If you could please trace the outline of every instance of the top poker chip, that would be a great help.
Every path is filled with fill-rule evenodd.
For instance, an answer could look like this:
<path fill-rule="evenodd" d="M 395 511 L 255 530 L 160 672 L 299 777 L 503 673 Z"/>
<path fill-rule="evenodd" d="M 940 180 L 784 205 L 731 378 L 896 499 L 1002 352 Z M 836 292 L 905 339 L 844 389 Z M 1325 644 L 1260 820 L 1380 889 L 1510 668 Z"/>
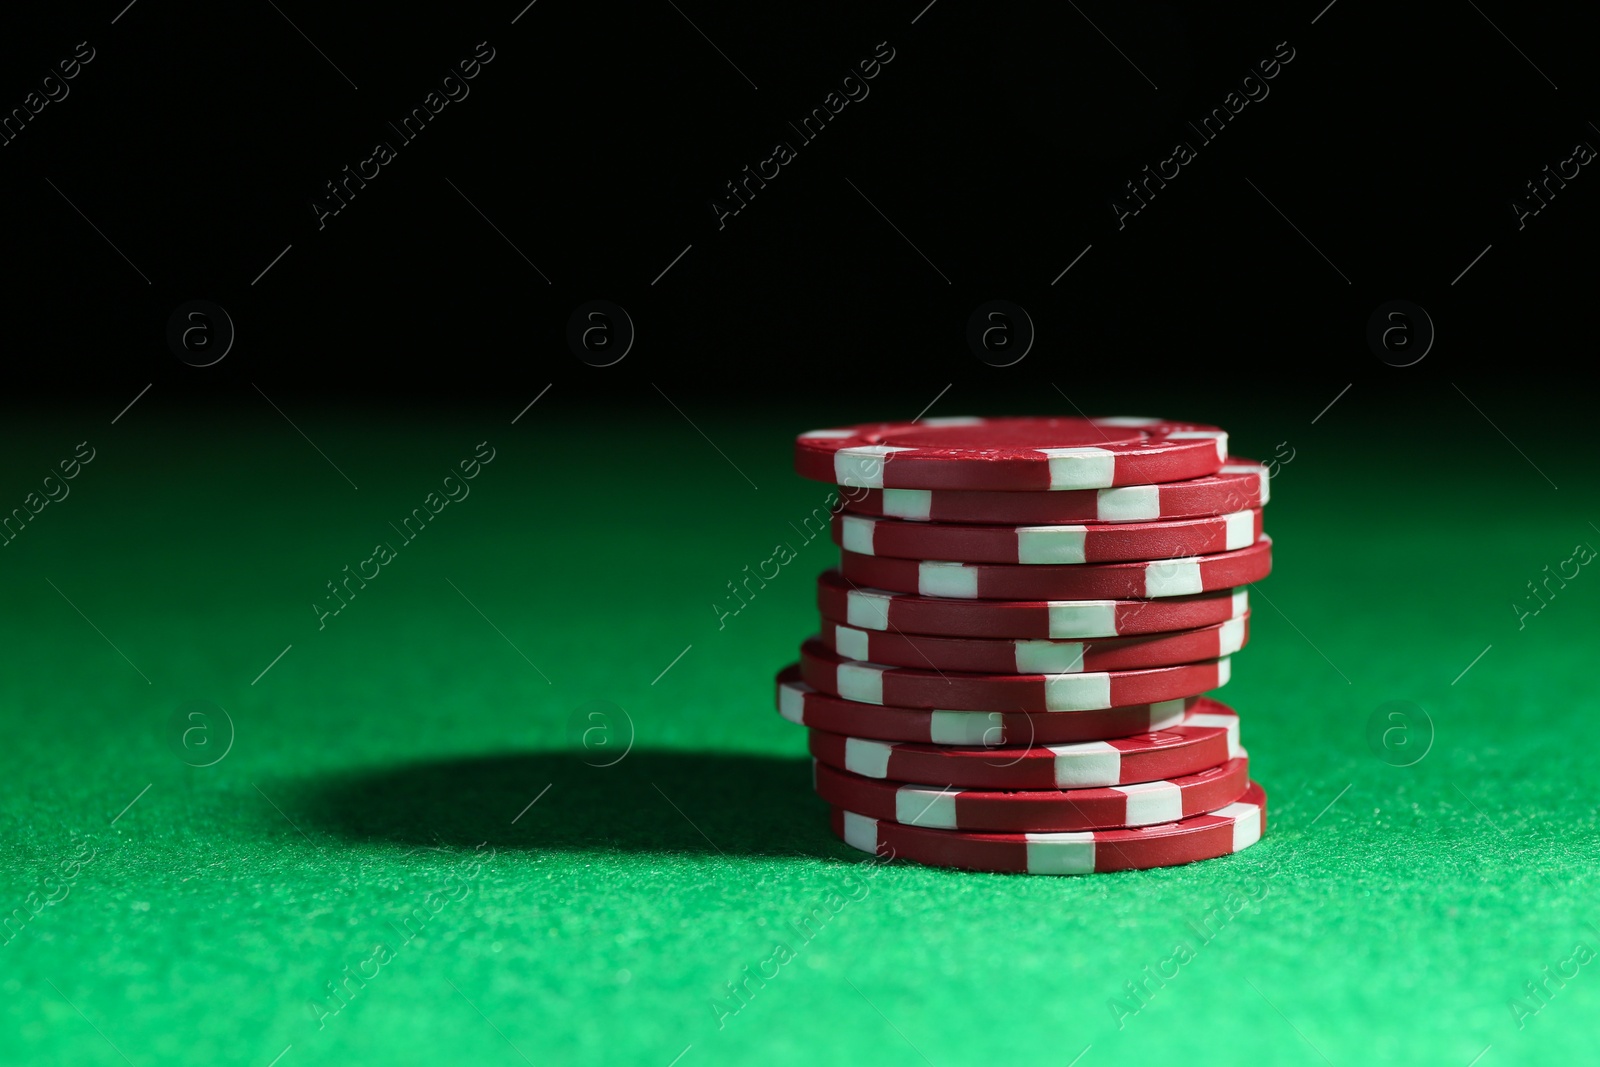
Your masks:
<path fill-rule="evenodd" d="M 977 490 L 1023 491 L 1092 489 L 1173 482 L 1217 473 L 1227 456 L 1227 433 L 1215 427 L 1142 418 L 983 418 L 957 417 L 810 431 L 796 438 L 796 471 L 803 477 L 842 485 L 878 489 Z"/>

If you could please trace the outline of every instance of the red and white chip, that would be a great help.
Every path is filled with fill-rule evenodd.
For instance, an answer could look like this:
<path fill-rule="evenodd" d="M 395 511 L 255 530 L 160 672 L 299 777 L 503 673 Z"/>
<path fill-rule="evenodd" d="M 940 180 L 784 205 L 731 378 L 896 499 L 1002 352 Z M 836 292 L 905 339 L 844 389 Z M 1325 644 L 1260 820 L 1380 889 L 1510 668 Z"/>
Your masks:
<path fill-rule="evenodd" d="M 962 674 L 886 666 L 843 659 L 828 649 L 820 640 L 812 639 L 802 644 L 800 665 L 804 682 L 821 691 L 864 703 L 913 708 L 968 709 L 982 711 L 1069 712 L 1104 709 L 1195 696 L 1228 683 L 1231 663 L 1225 658 L 1175 666 L 1124 671 L 1065 674 Z"/>
<path fill-rule="evenodd" d="M 1053 674 L 1129 670 L 1174 665 L 1229 656 L 1241 649 L 1248 641 L 1248 614 L 1213 626 L 1161 634 L 1072 641 L 1046 640 L 993 640 L 944 637 L 862 629 L 823 620 L 820 638 L 829 649 L 844 658 L 896 667 L 929 668 L 941 671 L 988 673 Z"/>
<path fill-rule="evenodd" d="M 1022 565 L 1067 565 L 1127 561 L 1142 561 L 1200 556 L 1248 548 L 1262 537 L 1262 512 L 1258 509 L 1205 518 L 1128 524 L 1018 526 L 915 522 L 843 514 L 833 516 L 831 533 L 836 545 L 862 555 L 915 559 Z"/>
<path fill-rule="evenodd" d="M 1227 434 L 1215 427 L 1145 418 L 982 418 L 956 417 L 817 430 L 798 436 L 794 460 L 800 476 L 841 485 L 875 488 L 1026 491 L 1091 489 L 1173 482 L 1217 473 L 1227 455 Z"/>
<path fill-rule="evenodd" d="M 1175 866 L 1236 853 L 1256 843 L 1266 830 L 1266 794 L 1259 784 L 1250 782 L 1240 799 L 1207 813 L 1163 824 L 1127 829 L 1080 832 L 1001 833 L 936 829 L 892 822 L 834 807 L 831 814 L 832 830 L 847 844 L 859 850 L 892 859 L 903 859 L 928 865 L 997 872 L 1069 875 Z"/>
<path fill-rule="evenodd" d="M 1067 790 L 1115 786 L 1182 777 L 1216 766 L 1240 755 L 1238 714 L 1219 702 L 1205 699 L 1186 712 L 1178 724 L 1145 734 L 1111 740 L 1066 744 L 1009 746 L 894 743 L 811 730 L 809 744 L 811 755 L 826 765 L 868 778 L 923 783 L 931 787 L 994 790 Z"/>
<path fill-rule="evenodd" d="M 1252 460 L 1230 457 L 1215 474 L 1183 481 L 1100 489 L 1032 492 L 1004 492 L 971 490 L 861 489 L 841 495 L 846 513 L 918 521 L 1028 525 L 1083 523 L 1120 523 L 1199 518 L 1261 508 L 1269 501 L 1269 478 L 1267 466 Z"/>
<path fill-rule="evenodd" d="M 1179 725 L 1190 710 L 1228 712 L 1226 706 L 1207 698 L 1191 698 L 1073 713 L 994 712 L 906 708 L 860 703 L 817 691 L 802 681 L 798 665 L 789 665 L 777 676 L 777 708 L 781 717 L 796 724 L 856 738 L 969 746 L 1019 746 L 1063 744 L 1123 738 L 1164 730 Z"/>
<path fill-rule="evenodd" d="M 861 815 L 902 824 L 951 830 L 999 832 L 1072 832 L 1165 824 L 1212 811 L 1239 800 L 1248 786 L 1248 758 L 1244 754 L 1215 766 L 1170 780 L 1107 787 L 1060 790 L 987 791 L 883 781 L 851 774 L 820 762 L 815 765 L 815 790 L 829 804 Z"/>
<path fill-rule="evenodd" d="M 840 572 L 849 583 L 930 597 L 1006 600 L 1104 598 L 1158 598 L 1188 595 L 1246 585 L 1265 578 L 1271 570 L 1271 538 L 1266 536 L 1247 548 L 1217 554 L 1139 562 L 1030 566 L 891 558 L 841 551 Z"/>
<path fill-rule="evenodd" d="M 818 577 L 817 604 L 824 619 L 863 629 L 943 636 L 996 639 L 1077 639 L 1160 633 L 1208 626 L 1244 616 L 1250 608 L 1246 589 L 1221 589 L 1197 595 L 1159 599 L 1125 598 L 1093 599 L 1041 599 L 979 600 L 895 592 L 848 579 L 837 570 L 829 570 Z"/>

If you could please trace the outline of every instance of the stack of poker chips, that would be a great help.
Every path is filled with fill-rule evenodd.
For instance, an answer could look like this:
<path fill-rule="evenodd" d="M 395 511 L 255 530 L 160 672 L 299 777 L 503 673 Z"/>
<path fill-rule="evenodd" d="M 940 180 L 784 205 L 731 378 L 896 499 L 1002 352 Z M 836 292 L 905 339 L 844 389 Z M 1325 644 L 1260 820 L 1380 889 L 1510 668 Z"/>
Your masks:
<path fill-rule="evenodd" d="M 1269 573 L 1271 541 L 1261 531 L 1269 480 L 1262 464 L 1227 457 L 1227 436 L 1215 427 L 1133 418 L 946 418 L 812 431 L 796 441 L 796 468 L 802 476 L 839 485 L 841 511 L 832 520 L 842 563 L 817 581 L 822 628 L 777 679 L 779 713 L 809 730 L 817 793 L 831 806 L 834 833 L 861 851 L 928 864 L 986 871 L 1073 874 L 1170 866 L 1227 855 L 1253 844 L 1265 829 L 1265 793 L 1250 777 L 1234 710 L 1203 694 L 1229 681 L 1230 659 L 1248 640 L 1248 585 Z"/>

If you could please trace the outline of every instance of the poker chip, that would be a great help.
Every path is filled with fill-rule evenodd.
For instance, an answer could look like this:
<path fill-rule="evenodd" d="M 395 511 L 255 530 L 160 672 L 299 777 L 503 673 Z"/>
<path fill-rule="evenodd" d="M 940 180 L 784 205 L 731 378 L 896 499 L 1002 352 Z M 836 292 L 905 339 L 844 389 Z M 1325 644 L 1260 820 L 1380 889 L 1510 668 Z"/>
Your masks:
<path fill-rule="evenodd" d="M 1095 831 L 1168 824 L 1213 811 L 1240 800 L 1248 786 L 1248 757 L 1242 755 L 1215 766 L 1179 778 L 1100 788 L 1000 791 L 972 790 L 878 780 L 839 770 L 819 761 L 815 765 L 815 791 L 832 806 L 881 821 L 947 830 L 1014 833 Z"/>
<path fill-rule="evenodd" d="M 1253 460 L 1230 458 L 1215 474 L 1183 481 L 1100 489 L 1035 492 L 998 492 L 973 490 L 863 489 L 841 495 L 845 513 L 918 521 L 1023 525 L 1141 522 L 1209 517 L 1263 507 L 1269 500 L 1268 467 Z"/>
<path fill-rule="evenodd" d="M 1264 535 L 1248 548 L 1210 555 L 1132 562 L 1069 565 L 1015 565 L 889 558 L 842 550 L 840 572 L 848 582 L 888 590 L 942 598 L 1015 600 L 1042 597 L 1052 599 L 1111 598 L 1159 598 L 1200 593 L 1245 585 L 1266 578 L 1271 566 L 1271 538 Z"/>
<path fill-rule="evenodd" d="M 836 569 L 819 575 L 817 604 L 824 619 L 858 628 L 900 633 L 991 639 L 1084 639 L 1169 632 L 1205 627 L 1242 617 L 1248 612 L 1248 591 L 1241 589 L 1222 589 L 1198 595 L 1157 600 L 1131 598 L 1074 600 L 1020 599 L 1004 601 L 963 600 L 894 592 L 849 580 Z"/>
<path fill-rule="evenodd" d="M 1166 667 L 1137 670 L 1067 674 L 993 674 L 959 673 L 886 666 L 841 658 L 819 640 L 811 639 L 801 645 L 800 667 L 803 680 L 817 690 L 857 702 L 915 708 L 992 711 L 1065 712 L 1095 710 L 1195 696 L 1228 683 L 1231 660 L 1224 658 Z"/>
<path fill-rule="evenodd" d="M 820 692 L 802 682 L 798 665 L 790 665 L 777 676 L 777 706 L 780 716 L 795 724 L 855 738 L 965 746 L 1024 746 L 1108 740 L 1146 734 L 1178 726 L 1190 710 L 1215 711 L 1226 706 L 1206 698 L 1192 698 L 1074 713 L 1037 713 L 915 709 L 859 703 Z"/>
<path fill-rule="evenodd" d="M 1162 634 L 1072 641 L 1039 639 L 1004 640 L 956 638 L 862 629 L 824 620 L 819 637 L 823 644 L 841 657 L 890 666 L 979 673 L 1052 674 L 1126 670 L 1173 665 L 1228 656 L 1240 650 L 1248 642 L 1248 613 L 1241 617 L 1207 627 Z"/>
<path fill-rule="evenodd" d="M 801 477 L 847 486 L 941 490 L 991 490 L 1014 491 L 1077 490 L 1172 482 L 1215 474 L 1227 456 L 1227 434 L 1215 427 L 1143 418 L 982 418 L 961 417 L 863 425 L 807 432 L 796 438 L 795 465 Z"/>
<path fill-rule="evenodd" d="M 1066 744 L 1034 744 L 1015 746 L 895 743 L 836 734 L 815 728 L 810 731 L 810 754 L 820 763 L 864 778 L 924 783 L 927 787 L 990 790 L 1076 790 L 1128 785 L 1193 775 L 1240 756 L 1238 714 L 1215 700 L 1202 700 L 1181 715 L 1179 723 L 1150 732 L 1116 739 Z M 830 799 L 831 803 L 870 815 L 878 812 Z M 1221 806 L 1219 802 L 1194 811 Z"/>
<path fill-rule="evenodd" d="M 992 872 L 1069 875 L 1175 866 L 1232 854 L 1256 844 L 1266 829 L 1266 794 L 1259 784 L 1251 781 L 1240 798 L 1213 811 L 1162 824 L 1124 829 L 1079 832 L 993 833 L 936 829 L 887 821 L 835 807 L 831 811 L 832 830 L 849 846 L 868 853 L 930 865 Z"/>
<path fill-rule="evenodd" d="M 832 518 L 831 532 L 835 544 L 860 555 L 1021 565 L 1060 565 L 1165 559 L 1222 553 L 1250 547 L 1262 537 L 1261 510 L 1248 510 L 1207 518 L 1131 524 L 1014 526 L 915 522 L 841 514 Z"/>
<path fill-rule="evenodd" d="M 1265 791 L 1252 781 L 1234 710 L 1202 694 L 1225 684 L 1250 632 L 1248 587 L 1271 571 L 1273 544 L 1262 526 L 1270 479 L 1265 465 L 1227 456 L 1228 435 L 1212 426 L 1147 419 L 941 418 L 811 431 L 794 442 L 797 473 L 840 486 L 830 529 L 841 563 L 817 578 L 821 631 L 777 677 L 777 707 L 782 718 L 808 728 L 816 792 L 830 807 L 834 831 L 850 846 L 882 856 L 979 871 L 1076 874 L 1169 866 L 1229 855 L 1256 842 L 1265 828 Z"/>

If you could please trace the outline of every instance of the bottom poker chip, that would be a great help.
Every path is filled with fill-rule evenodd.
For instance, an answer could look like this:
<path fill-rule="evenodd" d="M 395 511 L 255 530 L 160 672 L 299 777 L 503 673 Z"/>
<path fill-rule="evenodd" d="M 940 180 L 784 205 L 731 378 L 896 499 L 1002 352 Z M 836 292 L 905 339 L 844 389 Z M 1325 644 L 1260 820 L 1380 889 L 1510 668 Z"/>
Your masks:
<path fill-rule="evenodd" d="M 868 853 L 930 865 L 994 872 L 1069 875 L 1175 866 L 1237 853 L 1258 841 L 1266 829 L 1266 794 L 1259 784 L 1250 782 L 1242 798 L 1214 811 L 1168 823 L 1131 829 L 1057 833 L 982 833 L 929 828 L 883 821 L 834 807 L 831 813 L 833 831 L 847 844 Z"/>

